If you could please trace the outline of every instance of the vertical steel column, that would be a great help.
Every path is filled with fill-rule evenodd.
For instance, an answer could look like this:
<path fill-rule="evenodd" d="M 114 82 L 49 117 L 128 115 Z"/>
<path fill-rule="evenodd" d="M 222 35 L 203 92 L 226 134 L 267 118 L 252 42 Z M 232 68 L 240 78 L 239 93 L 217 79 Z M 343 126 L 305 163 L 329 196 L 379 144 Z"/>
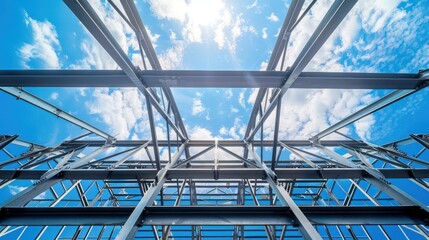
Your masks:
<path fill-rule="evenodd" d="M 174 206 L 178 206 L 182 197 L 183 193 L 186 183 L 186 181 L 188 180 L 184 179 L 180 188 L 178 192 L 178 195 L 176 200 L 174 204 Z M 171 225 L 169 227 L 168 225 L 165 231 L 165 235 L 163 231 L 162 240 L 167 240 L 169 235 L 170 235 Z"/>
<path fill-rule="evenodd" d="M 301 210 L 291 197 L 287 191 L 283 188 L 278 186 L 274 179 L 272 177 L 272 173 L 269 172 L 270 169 L 266 167 L 264 161 L 263 163 L 257 154 L 254 150 L 250 150 L 252 155 L 262 167 L 266 172 L 267 175 L 266 180 L 275 193 L 277 197 L 284 206 L 289 206 L 294 215 L 299 226 L 298 228 L 305 239 L 320 240 L 322 239 L 320 235 Z M 248 149 L 252 149 L 252 148 L 248 146 Z"/>
<path fill-rule="evenodd" d="M 272 156 L 271 167 L 272 170 L 275 170 L 277 155 L 277 147 L 278 143 L 279 127 L 280 123 L 281 107 L 281 99 L 278 99 L 276 114 L 275 121 L 274 133 L 273 142 Z"/>
<path fill-rule="evenodd" d="M 157 170 L 159 170 L 161 169 L 160 160 L 160 155 L 158 145 L 156 130 L 156 127 L 154 121 L 152 106 L 150 98 L 149 98 L 147 93 L 146 92 L 145 96 L 147 108 L 148 115 L 150 126 L 151 134 L 152 138 L 153 146 L 154 153 L 156 166 Z"/>
<path fill-rule="evenodd" d="M 152 203 L 162 188 L 166 180 L 166 176 L 168 171 L 173 164 L 175 164 L 182 154 L 184 150 L 187 143 L 186 141 L 180 148 L 174 157 L 171 163 L 166 165 L 163 169 L 158 172 L 156 180 L 151 187 L 147 190 L 145 194 L 135 208 L 130 216 L 127 220 L 118 234 L 115 239 L 118 240 L 129 239 L 133 239 L 135 234 L 138 229 L 138 225 L 141 218 L 141 215 L 146 206 Z"/>
<path fill-rule="evenodd" d="M 260 206 L 259 202 L 256 196 L 256 192 L 253 188 L 249 179 L 246 179 L 247 184 L 249 187 L 252 198 L 256 206 Z M 268 226 L 264 226 L 266 234 L 268 239 L 272 239 L 273 234 L 271 230 Z"/>

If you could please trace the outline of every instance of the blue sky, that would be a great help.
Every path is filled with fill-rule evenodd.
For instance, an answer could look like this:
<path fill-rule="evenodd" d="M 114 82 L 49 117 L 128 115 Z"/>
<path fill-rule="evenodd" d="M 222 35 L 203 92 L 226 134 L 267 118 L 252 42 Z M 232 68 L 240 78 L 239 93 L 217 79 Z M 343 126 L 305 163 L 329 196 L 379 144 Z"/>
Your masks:
<path fill-rule="evenodd" d="M 289 5 L 290 1 L 251 0 L 247 1 L 204 0 L 204 4 L 197 0 L 145 0 L 136 2 L 141 16 L 149 32 L 163 69 L 232 70 L 264 70 L 266 66 Z M 363 72 L 406 72 L 413 73 L 429 67 L 429 19 L 427 12 L 428 1 L 367 0 L 359 2 L 307 67 L 306 71 Z M 0 9 L 8 9 L 0 14 L 0 26 L 2 30 L 0 41 L 0 69 L 117 69 L 116 65 L 86 30 L 62 1 L 0 1 Z M 144 97 L 135 89 L 26 88 L 32 93 L 120 139 L 150 139 L 150 133 Z M 172 89 L 173 93 L 191 139 L 225 138 L 241 140 L 258 90 L 252 89 Z M 353 90 L 290 90 L 283 98 L 280 134 L 281 139 L 308 138 L 389 92 L 385 91 Z M 428 133 L 429 90 L 425 89 L 341 130 L 353 137 L 380 144 L 407 137 L 411 133 Z M 80 128 L 0 91 L 0 134 L 19 134 L 22 139 L 49 146 L 55 145 L 85 133 Z M 133 32 L 104 1 L 94 0 L 91 3 L 135 65 L 143 69 Z M 288 48 L 286 65 L 290 66 L 333 1 L 319 0 L 293 32 Z M 156 114 L 158 138 L 165 139 L 165 122 Z M 264 126 L 265 138 L 272 139 L 274 118 L 269 118 Z M 8 189 L 12 195 L 22 189 L 18 184 Z M 307 0 L 304 8 L 312 1 Z M 264 154 L 265 158 L 272 155 Z"/>

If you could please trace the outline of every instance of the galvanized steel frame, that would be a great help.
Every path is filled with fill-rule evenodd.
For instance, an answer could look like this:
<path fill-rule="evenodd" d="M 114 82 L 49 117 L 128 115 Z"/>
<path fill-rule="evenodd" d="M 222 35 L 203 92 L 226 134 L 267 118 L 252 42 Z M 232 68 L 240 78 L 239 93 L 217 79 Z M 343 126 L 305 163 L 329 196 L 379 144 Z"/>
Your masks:
<path fill-rule="evenodd" d="M 429 191 L 429 163 L 419 157 L 429 149 L 429 134 L 410 134 L 410 138 L 379 146 L 356 140 L 323 140 L 326 136 L 366 116 L 422 89 L 428 85 L 429 71 L 412 74 L 302 72 L 305 67 L 355 4 L 356 0 L 336 0 L 290 69 L 283 70 L 288 41 L 295 27 L 313 5 L 314 0 L 301 15 L 304 0 L 292 0 L 266 71 L 163 71 L 134 2 L 130 0 L 121 0 L 124 13 L 111 1 L 112 6 L 135 32 L 143 59 L 147 58 L 151 68 L 142 70 L 135 67 L 91 6 L 86 0 L 63 0 L 122 70 L 0 70 L 0 89 L 85 129 L 88 133 L 54 147 L 47 147 L 24 141 L 17 135 L 0 135 L 0 149 L 10 158 L 0 163 L 0 189 L 17 180 L 39 180 L 33 186 L 3 202 L 0 211 L 1 237 L 21 230 L 20 237 L 30 226 L 39 225 L 45 226 L 37 234 L 37 238 L 42 237 L 48 227 L 60 225 L 56 240 L 66 233 L 69 226 L 76 226 L 72 238 L 91 238 L 95 225 L 103 225 L 98 234 L 99 239 L 109 229 L 109 237 L 118 239 L 151 238 L 161 239 L 178 238 L 175 233 L 185 232 L 188 238 L 198 239 L 230 233 L 233 239 L 251 238 L 252 232 L 261 231 L 261 238 L 282 239 L 296 235 L 308 239 L 332 238 L 336 234 L 340 237 L 359 238 L 359 232 L 364 232 L 367 239 L 372 237 L 365 226 L 377 224 L 379 232 L 389 237 L 383 225 L 397 225 L 399 231 L 407 238 L 406 230 L 428 238 L 429 213 L 426 206 L 391 183 L 391 179 L 409 179 L 420 187 L 426 196 Z M 24 87 L 133 87 L 139 89 L 145 97 L 152 139 L 140 141 L 117 139 L 22 89 Z M 171 91 L 170 87 L 260 88 L 247 127 L 244 140 L 190 140 Z M 395 89 L 391 93 L 347 117 L 308 140 L 283 140 L 278 137 L 282 99 L 288 88 L 377 89 Z M 168 140 L 157 139 L 152 106 L 166 120 Z M 259 131 L 275 108 L 274 140 L 264 140 Z M 414 144 L 422 149 L 416 154 L 403 152 L 400 147 Z M 20 156 L 15 156 L 5 149 L 13 145 L 25 148 Z M 267 159 L 258 155 L 257 151 L 267 147 L 272 148 L 272 155 Z M 177 152 L 167 159 L 160 159 L 160 149 Z M 212 230 L 208 236 L 205 227 L 210 225 L 234 227 Z M 298 156 L 295 160 L 281 158 L 282 150 Z M 137 159 L 132 156 L 145 149 L 149 159 Z M 109 148 L 119 148 L 118 152 L 97 157 Z M 349 153 L 342 156 L 327 147 L 335 147 Z M 90 134 L 95 134 L 105 139 L 101 140 L 85 139 Z M 51 197 L 40 199 L 38 195 L 50 192 Z M 260 104 L 265 98 L 270 99 L 266 108 Z M 170 139 L 170 126 L 177 138 Z M 350 206 L 353 202 L 366 206 Z M 160 102 L 164 97 L 168 106 Z M 70 196 L 76 190 L 77 198 Z M 68 204 L 81 206 L 67 208 Z M 83 156 L 82 151 L 91 151 Z"/>

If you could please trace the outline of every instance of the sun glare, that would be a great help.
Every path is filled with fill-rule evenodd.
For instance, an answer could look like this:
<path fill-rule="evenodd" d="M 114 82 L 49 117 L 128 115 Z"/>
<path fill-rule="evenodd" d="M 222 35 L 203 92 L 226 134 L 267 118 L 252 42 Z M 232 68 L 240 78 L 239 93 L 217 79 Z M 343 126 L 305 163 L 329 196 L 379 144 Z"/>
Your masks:
<path fill-rule="evenodd" d="M 222 13 L 224 12 L 225 8 L 224 2 L 221 0 L 191 0 L 189 4 L 189 15 L 190 21 L 196 24 L 203 26 L 207 26 L 216 24 L 222 17 Z"/>

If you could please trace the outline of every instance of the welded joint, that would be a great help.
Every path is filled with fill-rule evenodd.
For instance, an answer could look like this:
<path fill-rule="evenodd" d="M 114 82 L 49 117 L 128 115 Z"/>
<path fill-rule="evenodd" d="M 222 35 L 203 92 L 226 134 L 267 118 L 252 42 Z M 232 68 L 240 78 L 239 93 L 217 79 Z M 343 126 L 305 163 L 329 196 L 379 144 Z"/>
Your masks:
<path fill-rule="evenodd" d="M 315 136 L 312 136 L 308 139 L 311 144 L 311 145 L 315 146 L 316 145 L 320 145 L 320 139 Z"/>
<path fill-rule="evenodd" d="M 418 71 L 419 79 L 424 80 L 426 81 L 424 81 L 417 86 L 416 89 L 421 89 L 427 87 L 429 84 L 429 68 L 427 69 L 421 69 Z"/>
<path fill-rule="evenodd" d="M 316 171 L 318 175 L 319 175 L 321 179 L 328 179 L 324 177 L 324 173 L 322 172 L 324 172 L 323 168 L 321 168 L 319 167 Z"/>
<path fill-rule="evenodd" d="M 177 80 L 173 78 L 174 79 L 161 79 L 159 80 L 162 86 L 167 87 L 177 87 L 178 85 L 178 84 Z"/>
<path fill-rule="evenodd" d="M 110 136 L 106 139 L 105 144 L 106 146 L 113 147 L 115 146 L 117 139 L 111 136 Z"/>
<path fill-rule="evenodd" d="M 385 183 L 390 185 L 392 183 L 386 179 L 386 178 L 379 170 L 366 167 L 366 166 L 361 165 L 359 167 L 365 170 L 363 174 L 363 175 L 375 177 L 377 179 L 384 182 Z"/>
<path fill-rule="evenodd" d="M 428 86 L 429 84 L 429 79 L 424 81 L 418 85 L 417 86 L 415 89 L 417 90 L 422 89 Z"/>
<path fill-rule="evenodd" d="M 423 79 L 421 78 L 429 80 L 429 68 L 425 69 L 421 69 L 418 71 L 419 77 L 419 78 Z"/>

